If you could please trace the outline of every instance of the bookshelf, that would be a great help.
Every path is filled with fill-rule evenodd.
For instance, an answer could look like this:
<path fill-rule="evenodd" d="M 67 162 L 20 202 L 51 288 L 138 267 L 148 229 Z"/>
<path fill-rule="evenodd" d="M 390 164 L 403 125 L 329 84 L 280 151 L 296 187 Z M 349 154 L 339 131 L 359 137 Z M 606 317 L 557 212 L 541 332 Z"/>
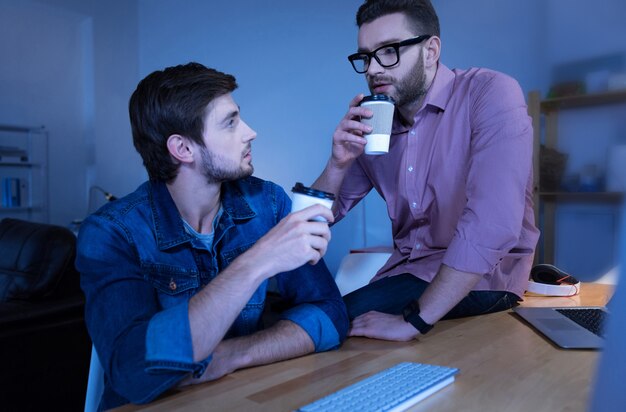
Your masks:
<path fill-rule="evenodd" d="M 534 199 L 536 223 L 542 234 L 538 248 L 543 254 L 542 263 L 554 263 L 555 257 L 555 216 L 557 204 L 566 202 L 573 203 L 587 203 L 620 204 L 623 200 L 624 194 L 620 192 L 595 191 L 589 192 L 574 192 L 562 190 L 557 187 L 546 188 L 541 186 L 542 165 L 540 161 L 541 143 L 548 149 L 557 149 L 559 136 L 558 129 L 558 122 L 559 114 L 562 110 L 587 108 L 626 103 L 626 90 L 598 93 L 556 98 L 542 99 L 539 91 L 530 92 L 528 98 L 528 110 L 533 122 L 534 138 L 534 154 L 533 161 L 534 183 Z M 538 264 L 539 252 L 534 256 Z M 543 219 L 539 219 L 541 210 Z"/>
<path fill-rule="evenodd" d="M 9 217 L 26 220 L 48 223 L 48 134 L 44 127 L 29 127 L 0 124 L 0 219 Z"/>

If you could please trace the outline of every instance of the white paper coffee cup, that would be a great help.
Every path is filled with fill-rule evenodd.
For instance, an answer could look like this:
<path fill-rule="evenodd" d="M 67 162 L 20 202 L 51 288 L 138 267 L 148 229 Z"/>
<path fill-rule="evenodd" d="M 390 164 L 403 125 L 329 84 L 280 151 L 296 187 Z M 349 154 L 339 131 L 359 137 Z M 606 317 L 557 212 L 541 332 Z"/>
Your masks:
<path fill-rule="evenodd" d="M 373 116 L 369 118 L 362 118 L 360 122 L 372 126 L 372 132 L 363 136 L 368 140 L 365 147 L 365 153 L 369 155 L 380 155 L 388 153 L 390 138 L 392 127 L 395 104 L 394 100 L 386 95 L 378 94 L 364 97 L 359 106 L 365 107 L 373 111 Z"/>
<path fill-rule="evenodd" d="M 332 210 L 333 202 L 335 198 L 334 194 L 318 190 L 305 186 L 298 181 L 292 189 L 292 207 L 291 211 L 295 212 L 316 204 L 321 204 Z M 327 220 L 321 216 L 317 216 L 311 220 L 326 222 Z"/>

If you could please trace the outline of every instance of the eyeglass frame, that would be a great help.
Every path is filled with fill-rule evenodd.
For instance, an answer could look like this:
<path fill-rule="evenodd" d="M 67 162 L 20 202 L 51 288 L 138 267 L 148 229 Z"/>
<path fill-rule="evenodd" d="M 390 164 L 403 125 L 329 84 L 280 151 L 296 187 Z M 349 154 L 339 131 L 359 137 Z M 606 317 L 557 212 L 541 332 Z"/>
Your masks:
<path fill-rule="evenodd" d="M 434 36 L 430 34 L 424 34 L 403 41 L 386 44 L 381 46 L 370 52 L 359 52 L 349 55 L 348 58 L 354 70 L 360 74 L 366 73 L 372 60 L 372 57 L 377 61 L 380 66 L 386 68 L 396 66 L 400 61 L 400 56 L 399 49 L 402 47 L 421 43 Z M 396 54 L 396 61 L 392 64 L 387 65 L 382 63 L 377 54 L 379 50 L 390 47 L 393 48 Z M 356 67 L 354 61 L 365 56 L 369 59 L 368 60 L 363 71 L 359 71 Z"/>

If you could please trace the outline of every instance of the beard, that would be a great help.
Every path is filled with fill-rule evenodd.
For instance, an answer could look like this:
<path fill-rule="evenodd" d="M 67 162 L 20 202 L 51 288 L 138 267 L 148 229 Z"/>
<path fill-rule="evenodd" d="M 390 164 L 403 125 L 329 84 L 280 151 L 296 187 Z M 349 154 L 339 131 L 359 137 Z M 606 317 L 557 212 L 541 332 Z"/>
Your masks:
<path fill-rule="evenodd" d="M 243 167 L 238 163 L 211 152 L 205 147 L 201 148 L 202 167 L 202 171 L 207 180 L 208 183 L 218 183 L 236 180 L 253 175 L 254 170 L 254 166 L 250 163 L 248 167 Z M 247 147 L 245 151 L 249 151 L 249 147 Z"/>
<path fill-rule="evenodd" d="M 368 82 L 371 94 L 374 94 L 372 84 L 381 82 L 388 83 L 393 85 L 394 91 L 388 95 L 395 100 L 396 106 L 401 107 L 417 101 L 426 94 L 427 90 L 426 85 L 426 76 L 424 68 L 424 64 L 423 55 L 420 53 L 418 60 L 411 70 L 401 79 L 396 79 L 390 76 L 381 76 L 368 78 Z"/>

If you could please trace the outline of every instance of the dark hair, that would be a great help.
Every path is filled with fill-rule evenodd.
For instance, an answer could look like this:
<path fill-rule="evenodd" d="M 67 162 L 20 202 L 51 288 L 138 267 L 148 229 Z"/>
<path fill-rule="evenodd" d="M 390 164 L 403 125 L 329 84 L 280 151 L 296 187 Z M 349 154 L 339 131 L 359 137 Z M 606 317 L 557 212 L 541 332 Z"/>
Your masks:
<path fill-rule="evenodd" d="M 172 159 L 167 147 L 167 139 L 174 134 L 179 134 L 189 138 L 197 144 L 204 145 L 202 136 L 207 105 L 216 98 L 233 91 L 237 88 L 235 77 L 204 66 L 198 63 L 192 62 L 187 64 L 170 67 L 151 73 L 140 82 L 129 100 L 129 112 L 134 145 L 141 157 L 151 180 L 167 182 L 175 178 L 179 165 Z"/>
<path fill-rule="evenodd" d="M 385 15 L 400 12 L 405 14 L 413 24 L 416 31 L 415 35 L 428 34 L 440 37 L 440 31 L 439 20 L 434 8 L 429 0 L 366 0 L 358 9 L 356 17 L 357 26 L 361 27 L 362 24 L 370 22 Z"/>

